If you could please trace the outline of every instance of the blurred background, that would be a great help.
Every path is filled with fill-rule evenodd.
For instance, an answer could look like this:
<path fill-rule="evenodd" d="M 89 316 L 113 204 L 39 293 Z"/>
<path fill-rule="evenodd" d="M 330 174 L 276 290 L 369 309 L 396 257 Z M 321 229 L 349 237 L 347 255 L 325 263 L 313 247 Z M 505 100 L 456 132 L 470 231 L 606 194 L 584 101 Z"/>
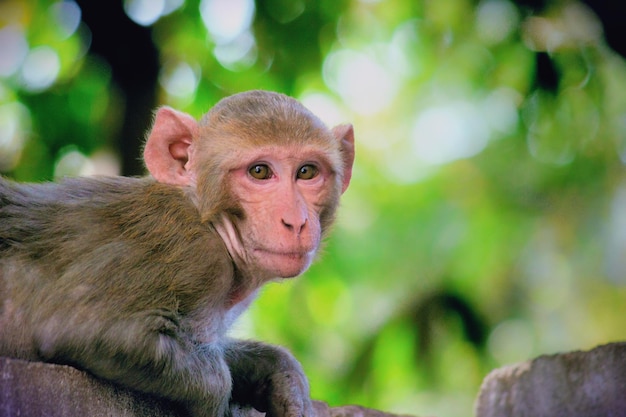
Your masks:
<path fill-rule="evenodd" d="M 268 286 L 252 309 L 236 324 L 235 334 L 288 346 L 302 362 L 311 382 L 313 396 L 335 405 L 354 403 L 395 412 L 446 417 L 470 415 L 482 378 L 493 368 L 548 353 L 589 348 L 626 337 L 626 72 L 623 33 L 626 4 L 617 1 L 465 0 L 183 0 L 69 1 L 1 0 L 0 5 L 0 173 L 20 181 L 43 181 L 65 176 L 100 174 L 143 175 L 140 149 L 155 107 L 166 104 L 199 117 L 221 97 L 257 87 L 294 95 L 329 124 L 353 122 L 357 139 L 357 158 L 352 184 L 344 197 L 339 220 L 320 261 L 300 279 Z"/>

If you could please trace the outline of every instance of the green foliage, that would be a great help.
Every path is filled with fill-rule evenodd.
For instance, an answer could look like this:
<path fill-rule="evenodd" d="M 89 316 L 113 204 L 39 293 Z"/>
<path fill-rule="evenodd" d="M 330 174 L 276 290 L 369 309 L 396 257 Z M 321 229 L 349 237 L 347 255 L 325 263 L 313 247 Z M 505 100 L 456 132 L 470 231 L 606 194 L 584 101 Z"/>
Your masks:
<path fill-rule="evenodd" d="M 310 376 L 314 397 L 336 404 L 356 403 L 397 412 L 440 416 L 469 415 L 480 381 L 491 368 L 544 353 L 584 348 L 626 337 L 621 320 L 626 313 L 626 222 L 623 208 L 626 204 L 624 117 L 626 110 L 626 64 L 603 43 L 598 18 L 576 1 L 557 2 L 538 15 L 530 15 L 509 0 L 436 0 L 324 1 L 299 0 L 225 1 L 207 15 L 209 1 L 164 1 L 163 5 L 175 5 L 147 23 L 159 55 L 158 104 L 167 104 L 198 116 L 223 96 L 255 87 L 285 92 L 299 98 L 329 123 L 353 122 L 357 137 L 357 160 L 352 184 L 343 201 L 339 220 L 320 261 L 300 279 L 268 286 L 236 331 L 292 348 Z M 74 2 L 8 0 L 0 4 L 0 172 L 21 180 L 46 180 L 58 175 L 119 172 L 120 131 L 130 93 L 116 83 L 116 67 L 90 50 L 91 34 L 85 22 L 72 26 L 71 12 L 58 13 L 59 7 L 74 7 Z M 228 16 L 229 4 L 247 5 L 252 17 L 230 38 L 217 24 Z M 218 23 L 208 23 L 217 12 Z"/>

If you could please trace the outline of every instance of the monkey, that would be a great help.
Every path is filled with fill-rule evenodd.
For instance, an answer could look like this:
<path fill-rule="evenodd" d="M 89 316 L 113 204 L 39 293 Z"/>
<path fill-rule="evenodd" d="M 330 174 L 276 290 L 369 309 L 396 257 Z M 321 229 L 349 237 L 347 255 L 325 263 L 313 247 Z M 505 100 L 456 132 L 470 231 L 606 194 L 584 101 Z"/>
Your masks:
<path fill-rule="evenodd" d="M 20 183 L 0 177 L 0 356 L 71 365 L 117 384 L 179 403 L 194 417 L 230 417 L 246 406 L 272 417 L 309 417 L 313 412 L 308 383 L 300 364 L 286 349 L 257 341 L 230 338 L 228 328 L 254 299 L 263 283 L 302 275 L 315 258 L 334 221 L 339 200 L 350 183 L 354 158 L 354 132 L 351 123 L 330 128 L 296 99 L 276 92 L 253 90 L 222 98 L 199 120 L 167 106 L 158 108 L 142 152 L 148 173 L 145 177 L 79 177 L 44 183 Z"/>

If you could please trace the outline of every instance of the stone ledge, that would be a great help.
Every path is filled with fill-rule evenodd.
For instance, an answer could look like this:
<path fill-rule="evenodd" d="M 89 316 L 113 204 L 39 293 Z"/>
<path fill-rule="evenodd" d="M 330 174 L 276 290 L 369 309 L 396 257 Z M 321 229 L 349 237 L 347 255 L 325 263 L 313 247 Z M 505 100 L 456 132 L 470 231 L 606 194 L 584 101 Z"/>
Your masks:
<path fill-rule="evenodd" d="M 580 351 L 551 355 L 545 355 L 526 362 L 493 370 L 484 380 L 475 405 L 475 417 L 593 417 L 626 415 L 626 342 L 600 346 L 588 351 Z M 0 358 L 0 417 L 29 416 L 68 417 L 183 417 L 184 413 L 176 404 L 121 388 L 93 377 L 72 367 L 4 358 Z M 326 403 L 315 401 L 315 417 L 400 417 L 389 414 L 356 406 L 330 407 Z M 233 417 L 263 417 L 263 413 L 248 409 L 242 409 Z"/>
<path fill-rule="evenodd" d="M 173 403 L 143 394 L 124 389 L 94 377 L 73 367 L 5 358 L 0 358 L 0 417 L 30 416 L 63 417 L 182 417 L 186 414 Z M 326 403 L 315 401 L 315 417 L 401 417 L 357 406 L 329 407 Z M 265 414 L 248 409 L 243 409 L 238 412 L 236 417 L 261 417 Z"/>
<path fill-rule="evenodd" d="M 173 405 L 161 400 L 120 388 L 112 384 L 97 379 L 72 367 L 4 358 L 0 358 L 0 417 L 29 416 L 68 417 L 82 416 L 141 417 L 182 417 L 184 413 L 177 411 Z"/>
<path fill-rule="evenodd" d="M 491 372 L 484 380 L 476 403 L 475 412 L 476 417 L 579 417 L 626 416 L 626 343 L 613 343 L 597 347 L 589 351 L 579 351 L 553 355 L 545 355 L 523 363 L 497 369 Z"/>

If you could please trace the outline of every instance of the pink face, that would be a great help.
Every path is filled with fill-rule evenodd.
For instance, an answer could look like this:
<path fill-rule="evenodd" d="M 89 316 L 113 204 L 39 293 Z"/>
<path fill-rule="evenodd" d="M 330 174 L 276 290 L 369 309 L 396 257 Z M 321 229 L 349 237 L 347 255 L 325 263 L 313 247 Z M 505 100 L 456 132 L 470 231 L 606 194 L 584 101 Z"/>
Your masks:
<path fill-rule="evenodd" d="M 226 184 L 212 184 L 212 191 L 216 193 L 225 185 L 234 200 L 228 204 L 238 204 L 243 210 L 244 218 L 229 218 L 226 208 L 220 206 L 220 218 L 214 219 L 213 226 L 224 242 L 231 257 L 242 271 L 246 271 L 259 282 L 276 277 L 291 277 L 301 274 L 313 261 L 321 239 L 320 213 L 328 213 L 325 209 L 335 210 L 338 197 L 349 185 L 354 157 L 354 133 L 351 124 L 339 125 L 330 130 L 337 143 L 337 149 L 329 143 L 301 139 L 298 144 L 262 145 L 273 141 L 260 136 L 237 142 L 241 145 L 228 146 L 221 142 L 207 142 L 205 134 L 193 117 L 164 106 L 157 112 L 154 125 L 144 149 L 146 166 L 157 181 L 167 184 L 195 189 L 197 185 L 197 163 L 207 159 L 195 156 L 198 151 L 210 156 L 221 155 L 215 161 L 224 168 Z M 204 140 L 210 149 L 199 150 L 195 140 Z M 337 184 L 337 171 L 341 171 L 341 184 Z M 325 223 L 331 218 L 326 216 Z"/>
<path fill-rule="evenodd" d="M 244 152 L 238 155 L 239 166 L 230 172 L 231 189 L 243 208 L 246 217 L 238 228 L 242 232 L 241 241 L 249 266 L 273 277 L 292 277 L 300 274 L 309 267 L 314 258 L 320 243 L 321 230 L 319 219 L 319 212 L 333 186 L 335 175 L 327 158 L 317 150 L 303 146 L 283 147 L 267 147 Z"/>

